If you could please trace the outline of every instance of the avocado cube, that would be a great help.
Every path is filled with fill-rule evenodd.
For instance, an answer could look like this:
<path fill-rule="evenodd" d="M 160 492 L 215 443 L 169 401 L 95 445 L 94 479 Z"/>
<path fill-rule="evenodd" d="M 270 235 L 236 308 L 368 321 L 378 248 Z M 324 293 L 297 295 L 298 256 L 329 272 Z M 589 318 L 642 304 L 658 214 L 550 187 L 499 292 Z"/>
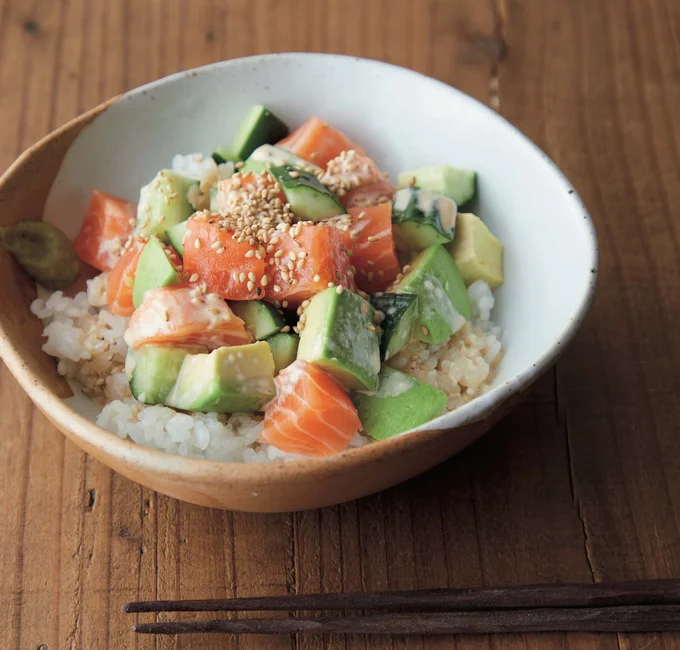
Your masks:
<path fill-rule="evenodd" d="M 503 272 L 502 265 L 503 247 L 499 240 L 493 235 L 479 217 L 471 213 L 460 213 L 454 240 L 448 247 L 466 285 L 470 285 L 477 280 L 485 280 L 493 290 L 503 282 Z"/>
<path fill-rule="evenodd" d="M 305 323 L 301 332 L 297 358 L 317 364 L 349 390 L 361 389 L 372 390 L 377 386 L 377 378 L 380 368 L 379 336 L 375 324 L 375 310 L 369 303 L 356 294 L 338 287 L 331 287 L 314 296 L 304 311 Z"/>
<path fill-rule="evenodd" d="M 257 342 L 252 344 L 220 348 L 208 354 L 195 354 L 185 357 L 177 381 L 166 398 L 165 404 L 174 408 L 190 411 L 231 413 L 260 411 L 276 394 L 274 379 L 274 362 L 269 346 L 266 342 Z"/>
<path fill-rule="evenodd" d="M 471 317 L 471 307 L 466 287 L 453 259 L 443 246 L 438 245 L 422 250 L 408 266 L 404 267 L 405 275 L 392 288 L 392 292 L 418 295 L 418 314 L 413 333 L 415 338 L 426 343 L 438 344 L 446 341 Z"/>
<path fill-rule="evenodd" d="M 139 258 L 137 269 L 135 275 L 133 289 L 133 303 L 135 308 L 140 307 L 146 290 L 178 284 L 181 280 L 179 274 L 166 253 L 163 246 L 156 237 L 152 236 L 146 244 Z"/>
<path fill-rule="evenodd" d="M 364 432 L 376 440 L 384 440 L 419 426 L 444 413 L 447 401 L 446 393 L 413 377 L 384 365 L 379 375 L 377 389 L 372 392 L 356 392 L 351 394 L 360 418 Z"/>

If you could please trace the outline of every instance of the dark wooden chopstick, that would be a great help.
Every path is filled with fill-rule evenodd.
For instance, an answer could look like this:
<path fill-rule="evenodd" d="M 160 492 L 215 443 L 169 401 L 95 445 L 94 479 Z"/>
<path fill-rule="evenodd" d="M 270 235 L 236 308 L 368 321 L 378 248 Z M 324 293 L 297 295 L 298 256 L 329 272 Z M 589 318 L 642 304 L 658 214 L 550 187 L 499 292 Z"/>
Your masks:
<path fill-rule="evenodd" d="M 625 606 L 621 607 L 589 608 L 510 609 L 490 611 L 464 611 L 443 613 L 403 614 L 384 614 L 359 617 L 262 619 L 251 619 L 137 624 L 134 628 L 136 632 L 151 634 L 221 633 L 236 634 L 350 633 L 373 634 L 426 634 L 540 632 L 573 631 L 602 632 L 651 632 L 680 631 L 680 606 Z"/>
<path fill-rule="evenodd" d="M 559 608 L 670 605 L 680 605 L 680 579 L 604 583 L 536 585 L 496 588 L 445 589 L 347 594 L 338 593 L 227 599 L 129 602 L 123 608 L 128 613 L 154 612 L 225 611 L 373 610 L 408 610 L 431 611 L 513 609 L 536 608 Z"/>

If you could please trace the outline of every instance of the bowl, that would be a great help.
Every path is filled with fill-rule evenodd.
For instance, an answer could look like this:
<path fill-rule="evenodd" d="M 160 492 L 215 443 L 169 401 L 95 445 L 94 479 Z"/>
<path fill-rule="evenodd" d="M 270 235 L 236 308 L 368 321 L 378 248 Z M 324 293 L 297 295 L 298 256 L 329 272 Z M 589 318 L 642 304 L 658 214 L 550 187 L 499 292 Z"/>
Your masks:
<path fill-rule="evenodd" d="M 190 459 L 144 448 L 97 427 L 87 416 L 86 409 L 67 399 L 72 391 L 57 373 L 55 361 L 42 352 L 41 323 L 28 311 L 36 289 L 7 253 L 0 253 L 0 305 L 0 352 L 7 366 L 41 411 L 73 442 L 105 464 L 129 478 L 172 497 L 207 506 L 245 511 L 278 512 L 320 507 L 354 499 L 392 486 L 440 463 L 483 435 L 554 361 L 576 332 L 591 300 L 596 280 L 597 244 L 593 224 L 577 193 L 548 157 L 497 113 L 450 86 L 415 72 L 380 62 L 336 55 L 310 54 L 273 54 L 226 61 L 171 76 L 123 94 L 78 117 L 32 146 L 0 177 L 0 224 L 42 218 L 61 226 L 71 237 L 76 233 L 93 187 L 137 201 L 139 189 L 177 153 L 208 151 L 229 139 L 249 105 L 264 102 L 291 125 L 299 125 L 310 113 L 318 114 L 359 142 L 393 179 L 398 171 L 443 162 L 479 171 L 479 199 L 476 210 L 505 245 L 505 282 L 498 292 L 494 318 L 502 327 L 505 353 L 488 393 L 410 433 L 321 459 L 263 464 L 225 463 Z"/>

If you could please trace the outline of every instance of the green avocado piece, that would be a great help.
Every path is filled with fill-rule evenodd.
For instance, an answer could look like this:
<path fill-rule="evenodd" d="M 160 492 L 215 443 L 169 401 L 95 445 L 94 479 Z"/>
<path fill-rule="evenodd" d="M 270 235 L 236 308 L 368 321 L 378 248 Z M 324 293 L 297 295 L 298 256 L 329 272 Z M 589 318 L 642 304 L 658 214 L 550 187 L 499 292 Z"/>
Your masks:
<path fill-rule="evenodd" d="M 131 372 L 130 381 L 130 388 L 134 397 L 145 404 L 162 404 L 176 381 L 185 357 L 191 352 L 197 351 L 175 347 L 155 345 L 146 345 L 137 350 L 128 349 L 126 364 L 126 369 Z"/>
<path fill-rule="evenodd" d="M 333 287 L 325 290 L 313 297 L 303 313 L 305 317 L 304 326 L 300 334 L 298 358 L 318 365 L 332 376 L 349 390 L 359 389 L 372 390 L 377 386 L 377 377 L 380 367 L 379 335 L 375 326 L 375 310 L 369 303 L 355 293 L 345 290 L 338 294 L 338 288 Z"/>
<path fill-rule="evenodd" d="M 472 199 L 476 193 L 476 172 L 472 170 L 457 168 L 447 165 L 435 165 L 401 173 L 398 177 L 398 187 L 416 187 L 437 192 L 449 197 L 459 206 L 463 205 Z"/>
<path fill-rule="evenodd" d="M 165 232 L 170 243 L 179 255 L 183 257 L 184 249 L 183 243 L 186 230 L 186 220 L 173 226 Z"/>
<path fill-rule="evenodd" d="M 269 346 L 266 342 L 257 342 L 248 345 L 219 348 L 208 354 L 192 354 L 185 357 L 177 380 L 164 401 L 167 406 L 188 411 L 233 413 L 261 411 L 266 403 L 276 395 L 274 380 L 275 365 Z"/>
<path fill-rule="evenodd" d="M 229 301 L 229 305 L 234 314 L 245 322 L 247 330 L 251 333 L 253 338 L 257 341 L 263 340 L 279 332 L 281 328 L 285 325 L 285 320 L 281 311 L 271 304 L 267 302 L 259 300 L 244 300 L 240 301 Z"/>
<path fill-rule="evenodd" d="M 378 387 L 372 392 L 353 392 L 352 398 L 361 420 L 363 431 L 374 439 L 383 440 L 397 435 L 417 427 L 443 414 L 446 408 L 447 398 L 444 392 L 430 385 L 384 365 L 379 375 Z"/>
<path fill-rule="evenodd" d="M 401 251 L 419 251 L 427 247 L 438 244 L 447 244 L 453 240 L 455 229 L 457 210 L 456 202 L 446 196 L 429 190 L 408 187 L 397 190 L 394 197 L 392 214 L 393 232 L 396 248 Z"/>
<path fill-rule="evenodd" d="M 447 341 L 471 316 L 471 307 L 466 287 L 453 259 L 443 246 L 437 245 L 421 251 L 411 263 L 404 268 L 405 273 L 402 279 L 393 285 L 391 292 L 413 294 L 418 296 L 418 314 L 413 333 L 415 338 L 423 342 L 437 344 Z"/>
<path fill-rule="evenodd" d="M 477 280 L 485 280 L 493 290 L 503 282 L 503 270 L 502 265 L 503 247 L 500 241 L 492 234 L 484 223 L 475 215 L 471 213 L 460 213 L 458 217 L 458 225 L 453 243 L 447 246 L 457 266 L 466 285 L 470 285 Z"/>
<path fill-rule="evenodd" d="M 296 334 L 290 333 L 278 333 L 265 340 L 270 347 L 274 361 L 276 374 L 294 362 L 296 358 L 299 342 L 299 338 Z"/>
<path fill-rule="evenodd" d="M 212 152 L 212 157 L 216 164 L 222 164 L 228 162 L 239 162 L 241 159 L 233 154 L 227 147 L 218 147 Z"/>
<path fill-rule="evenodd" d="M 139 202 L 137 210 L 137 224 L 135 234 L 149 236 L 154 235 L 166 241 L 166 230 L 179 223 L 184 221 L 193 214 L 194 210 L 186 195 L 192 186 L 198 185 L 198 181 L 184 177 L 171 170 L 166 169 L 159 172 L 153 180 L 141 189 Z"/>
<path fill-rule="evenodd" d="M 180 276 L 166 253 L 164 247 L 156 237 L 152 236 L 145 245 L 139 259 L 135 275 L 133 289 L 133 303 L 135 308 L 139 307 L 147 290 L 178 284 L 181 280 Z"/>
<path fill-rule="evenodd" d="M 333 194 L 318 179 L 314 174 L 288 166 L 273 166 L 267 170 L 280 184 L 295 216 L 299 220 L 308 220 L 316 222 L 335 216 L 345 214 L 346 211 Z"/>
<path fill-rule="evenodd" d="M 72 285 L 78 277 L 81 267 L 81 263 L 72 243 L 61 230 L 46 222 L 30 221 L 21 221 L 13 225 L 0 227 L 0 247 L 12 254 L 23 271 L 46 289 L 53 291 L 66 289 Z"/>
<path fill-rule="evenodd" d="M 249 157 L 254 150 L 264 144 L 270 144 L 280 141 L 288 135 L 290 129 L 284 122 L 263 105 L 257 104 L 251 107 L 239 127 L 230 145 L 225 151 L 221 151 L 219 155 L 227 154 L 231 160 L 236 158 L 243 160 Z"/>

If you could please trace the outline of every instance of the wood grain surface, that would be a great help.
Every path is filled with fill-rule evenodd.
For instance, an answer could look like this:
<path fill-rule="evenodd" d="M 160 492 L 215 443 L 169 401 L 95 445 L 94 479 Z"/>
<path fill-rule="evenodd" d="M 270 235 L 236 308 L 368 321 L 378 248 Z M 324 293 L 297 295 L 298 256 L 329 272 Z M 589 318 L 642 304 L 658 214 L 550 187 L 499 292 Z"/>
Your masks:
<path fill-rule="evenodd" d="M 680 577 L 680 138 L 680 4 L 675 0 L 0 0 L 0 169 L 6 168 L 19 152 L 57 126 L 112 95 L 175 71 L 235 56 L 277 51 L 333 51 L 386 60 L 430 74 L 492 105 L 547 151 L 575 184 L 595 219 L 601 242 L 601 275 L 594 307 L 575 343 L 520 407 L 472 448 L 427 474 L 381 494 L 333 508 L 287 515 L 254 515 L 209 510 L 174 501 L 125 480 L 74 448 L 37 412 L 3 365 L 0 375 L 0 650 L 199 648 L 284 649 L 542 649 L 635 650 L 680 648 L 680 636 L 562 634 L 432 638 L 366 638 L 354 636 L 260 638 L 202 637 L 135 638 L 120 606 L 131 599 L 198 598 L 340 591 L 673 577 Z"/>

